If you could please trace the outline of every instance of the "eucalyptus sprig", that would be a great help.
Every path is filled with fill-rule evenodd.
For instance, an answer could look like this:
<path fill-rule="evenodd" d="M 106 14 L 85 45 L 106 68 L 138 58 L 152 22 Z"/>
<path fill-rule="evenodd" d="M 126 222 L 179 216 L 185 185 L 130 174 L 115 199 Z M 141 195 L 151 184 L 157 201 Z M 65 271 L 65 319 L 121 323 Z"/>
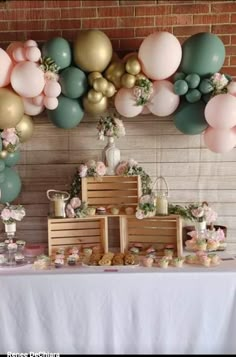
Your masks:
<path fill-rule="evenodd" d="M 137 106 L 144 105 L 148 102 L 153 92 L 153 87 L 152 83 L 149 79 L 145 78 L 141 78 L 136 80 L 134 90 L 134 95 L 136 98 L 136 104 Z"/>
<path fill-rule="evenodd" d="M 41 62 L 40 67 L 43 71 L 43 72 L 47 72 L 58 73 L 60 68 L 52 58 L 46 56 L 42 58 L 41 57 L 40 64 Z"/>

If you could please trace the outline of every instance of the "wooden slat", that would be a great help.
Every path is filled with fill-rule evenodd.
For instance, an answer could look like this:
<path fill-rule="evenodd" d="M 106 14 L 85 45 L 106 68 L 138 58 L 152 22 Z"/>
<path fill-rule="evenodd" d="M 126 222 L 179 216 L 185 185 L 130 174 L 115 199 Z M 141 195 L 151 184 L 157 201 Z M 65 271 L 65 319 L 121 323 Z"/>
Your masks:
<path fill-rule="evenodd" d="M 71 244 L 69 245 L 88 243 L 98 243 L 101 241 L 101 237 L 99 236 L 94 236 L 90 237 L 90 236 L 85 234 L 84 236 L 80 237 L 69 237 L 57 239 L 53 238 L 52 241 L 52 246 L 56 245 Z"/>
<path fill-rule="evenodd" d="M 79 236 L 77 237 L 88 236 L 94 236 L 99 235 L 100 231 L 100 229 L 74 229 L 76 230 L 70 229 L 66 229 L 68 230 L 63 229 L 62 230 L 52 231 L 51 229 L 51 238 L 53 239 L 56 237 L 72 237 Z"/>
<path fill-rule="evenodd" d="M 91 228 L 89 229 L 95 228 L 99 228 L 100 226 L 100 220 L 96 220 L 98 221 L 92 221 L 72 222 L 58 223 L 55 221 L 56 222 L 51 222 L 51 231 L 55 231 L 59 230 L 63 231 L 64 230 L 72 230 L 74 229 L 79 230 L 83 230 L 87 228 Z"/>
<path fill-rule="evenodd" d="M 151 235 L 156 236 L 157 234 L 157 232 L 156 227 L 145 227 L 141 228 L 135 227 L 137 228 L 131 228 L 129 225 L 128 234 L 130 235 L 128 236 L 137 234 L 138 235 L 142 234 L 145 235 Z M 176 235 L 176 227 L 174 228 L 165 227 L 163 228 L 158 228 L 158 235 L 162 236 L 160 235 L 166 236 L 166 235 L 175 237 Z"/>
<path fill-rule="evenodd" d="M 158 235 L 158 239 L 157 240 L 157 236 L 149 235 L 144 234 L 146 235 L 129 235 L 129 242 L 133 242 L 150 243 L 155 243 L 155 242 L 168 244 L 169 243 L 175 243 L 176 237 L 176 235 L 170 236 Z"/>

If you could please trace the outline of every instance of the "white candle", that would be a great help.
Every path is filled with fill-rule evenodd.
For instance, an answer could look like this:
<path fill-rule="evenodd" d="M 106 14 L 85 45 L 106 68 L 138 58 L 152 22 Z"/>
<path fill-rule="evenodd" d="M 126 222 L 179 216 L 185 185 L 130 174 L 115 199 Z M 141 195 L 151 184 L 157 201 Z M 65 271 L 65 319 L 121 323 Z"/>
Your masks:
<path fill-rule="evenodd" d="M 156 214 L 159 215 L 168 215 L 168 201 L 166 197 L 164 196 L 159 196 L 161 197 L 157 197 L 156 202 Z"/>
<path fill-rule="evenodd" d="M 65 202 L 61 199 L 56 199 L 54 202 L 54 211 L 55 217 L 60 217 L 64 218 L 65 216 Z"/>

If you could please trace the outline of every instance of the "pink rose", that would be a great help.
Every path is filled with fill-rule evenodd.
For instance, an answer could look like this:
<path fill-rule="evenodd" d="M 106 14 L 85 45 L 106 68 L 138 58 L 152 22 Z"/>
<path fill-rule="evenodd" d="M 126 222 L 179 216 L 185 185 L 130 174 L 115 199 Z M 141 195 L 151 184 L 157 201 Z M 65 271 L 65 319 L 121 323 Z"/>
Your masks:
<path fill-rule="evenodd" d="M 143 219 L 145 216 L 143 212 L 144 211 L 138 210 L 137 210 L 136 214 L 136 218 L 139 219 Z"/>
<path fill-rule="evenodd" d="M 8 208 L 4 208 L 1 213 L 1 217 L 3 221 L 8 221 L 11 217 L 11 212 Z"/>
<path fill-rule="evenodd" d="M 73 209 L 75 209 L 79 207 L 80 207 L 81 203 L 81 201 L 79 197 L 74 197 L 70 200 L 70 204 Z"/>
<path fill-rule="evenodd" d="M 78 173 L 79 171 L 79 176 L 82 177 L 86 177 L 88 168 L 86 165 L 82 164 L 80 166 L 79 164 Z"/>
<path fill-rule="evenodd" d="M 106 173 L 106 167 L 104 163 L 100 161 L 98 161 L 96 165 L 96 171 L 99 176 L 104 176 Z"/>
<path fill-rule="evenodd" d="M 75 213 L 74 210 L 70 204 L 69 203 L 66 207 L 66 214 L 68 218 L 74 218 L 75 217 Z"/>
<path fill-rule="evenodd" d="M 115 171 L 116 175 L 120 176 L 124 175 L 124 174 L 128 167 L 128 165 L 127 161 L 122 161 L 122 162 L 117 165 L 119 166 L 117 166 Z"/>

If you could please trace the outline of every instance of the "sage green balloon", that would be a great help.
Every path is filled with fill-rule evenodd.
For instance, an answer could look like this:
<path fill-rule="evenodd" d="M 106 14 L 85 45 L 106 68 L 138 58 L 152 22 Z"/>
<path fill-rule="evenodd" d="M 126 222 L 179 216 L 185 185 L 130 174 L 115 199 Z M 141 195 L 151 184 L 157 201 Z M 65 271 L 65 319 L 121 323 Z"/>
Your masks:
<path fill-rule="evenodd" d="M 2 172 L 5 168 L 5 163 L 3 159 L 0 159 L 0 172 Z"/>
<path fill-rule="evenodd" d="M 200 92 L 203 94 L 207 94 L 213 91 L 213 89 L 214 89 L 212 84 L 210 80 L 211 79 L 205 79 L 201 80 L 199 87 Z"/>
<path fill-rule="evenodd" d="M 202 133 L 208 126 L 208 124 L 205 119 L 204 113 L 205 107 L 205 105 L 201 100 L 197 102 L 192 104 L 185 101 L 182 102 L 174 114 L 174 123 L 177 129 L 183 133 L 189 135 L 196 135 Z"/>
<path fill-rule="evenodd" d="M 18 151 L 14 151 L 16 152 L 8 153 L 5 159 L 4 160 L 6 166 L 8 167 L 15 166 L 18 162 L 20 158 L 20 152 Z"/>
<path fill-rule="evenodd" d="M 197 89 L 190 89 L 186 95 L 185 96 L 186 100 L 190 103 L 194 103 L 199 101 L 200 100 L 202 95 L 200 91 Z"/>
<path fill-rule="evenodd" d="M 49 57 L 54 60 L 56 64 L 60 67 L 60 71 L 61 70 L 70 66 L 72 59 L 72 53 L 70 43 L 65 39 L 61 37 L 55 37 L 45 42 L 42 48 L 42 57 Z"/>
<path fill-rule="evenodd" d="M 183 95 L 187 93 L 188 89 L 188 85 L 186 81 L 181 79 L 177 80 L 174 84 L 174 85 L 173 89 L 175 94 L 179 95 Z"/>
<path fill-rule="evenodd" d="M 47 110 L 47 114 L 49 118 L 53 123 L 56 126 L 60 128 L 69 129 L 76 127 L 80 122 L 82 119 L 84 115 L 84 111 L 79 99 L 72 99 L 67 97 L 61 94 L 58 98 L 58 107 L 54 110 Z"/>
<path fill-rule="evenodd" d="M 4 182 L 5 178 L 5 174 L 4 171 L 2 172 L 0 172 L 0 184 Z"/>
<path fill-rule="evenodd" d="M 189 74 L 185 77 L 185 81 L 188 83 L 188 87 L 191 89 L 194 89 L 198 87 L 199 84 L 201 79 L 199 75 L 195 73 L 191 73 L 193 74 Z"/>
<path fill-rule="evenodd" d="M 3 172 L 5 176 L 5 180 L 1 183 L 0 184 L 1 195 L 0 202 L 3 203 L 9 202 L 9 203 L 13 201 L 17 198 L 20 193 L 22 184 L 21 185 L 21 180 L 19 174 L 13 169 L 8 167 L 7 166 Z"/>
<path fill-rule="evenodd" d="M 200 76 L 208 76 L 212 75 L 220 70 L 223 65 L 225 58 L 225 48 L 223 43 L 221 39 L 215 34 L 206 32 L 202 32 L 194 35 L 190 37 L 183 43 L 182 48 L 182 59 L 180 65 L 179 70 L 187 74 L 196 73 Z"/>
<path fill-rule="evenodd" d="M 186 74 L 182 72 L 176 72 L 174 75 L 173 79 L 175 83 L 177 80 L 184 79 L 185 79 Z"/>
<path fill-rule="evenodd" d="M 83 71 L 76 67 L 70 66 L 62 71 L 60 74 L 59 82 L 61 86 L 61 90 L 64 95 L 72 99 L 78 98 L 82 96 L 87 91 L 88 85 L 87 77 Z"/>

